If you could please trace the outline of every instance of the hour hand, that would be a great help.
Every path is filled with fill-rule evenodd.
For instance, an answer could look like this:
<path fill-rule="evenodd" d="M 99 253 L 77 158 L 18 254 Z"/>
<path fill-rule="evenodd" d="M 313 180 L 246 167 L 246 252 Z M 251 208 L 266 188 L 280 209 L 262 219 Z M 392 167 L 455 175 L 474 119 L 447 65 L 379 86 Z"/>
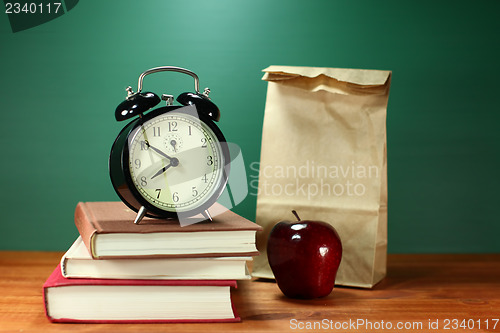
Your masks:
<path fill-rule="evenodd" d="M 162 168 L 163 169 L 158 170 L 151 178 L 152 179 L 164 173 L 167 169 L 171 167 L 175 167 L 180 164 L 177 158 L 171 158 L 170 163 Z"/>

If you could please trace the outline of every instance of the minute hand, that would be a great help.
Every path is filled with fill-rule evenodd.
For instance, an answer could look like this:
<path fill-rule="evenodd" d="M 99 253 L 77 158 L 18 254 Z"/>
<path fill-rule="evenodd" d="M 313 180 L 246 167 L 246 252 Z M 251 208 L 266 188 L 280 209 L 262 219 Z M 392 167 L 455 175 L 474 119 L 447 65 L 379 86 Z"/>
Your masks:
<path fill-rule="evenodd" d="M 170 162 L 173 158 L 169 156 L 160 150 L 150 145 L 148 141 L 146 141 L 146 145 L 154 151 L 160 155 L 170 160 Z"/>

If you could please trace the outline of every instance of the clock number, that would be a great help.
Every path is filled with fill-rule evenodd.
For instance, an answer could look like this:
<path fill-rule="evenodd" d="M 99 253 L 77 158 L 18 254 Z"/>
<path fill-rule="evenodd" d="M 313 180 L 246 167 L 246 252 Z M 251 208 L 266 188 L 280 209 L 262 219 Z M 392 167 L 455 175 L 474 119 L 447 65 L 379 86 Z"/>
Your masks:
<path fill-rule="evenodd" d="M 145 187 L 143 186 L 147 186 L 147 181 L 145 176 L 143 176 L 143 178 L 142 176 L 140 180 L 141 186 Z"/>
<path fill-rule="evenodd" d="M 141 150 L 147 150 L 149 149 L 149 145 L 145 142 L 147 141 L 142 141 L 140 142 L 141 146 Z"/>
<path fill-rule="evenodd" d="M 141 166 L 141 161 L 140 159 L 136 159 L 134 162 L 136 169 L 139 169 Z"/>
<path fill-rule="evenodd" d="M 155 137 L 159 137 L 160 135 L 160 127 L 153 127 L 153 136 Z"/>
<path fill-rule="evenodd" d="M 195 186 L 193 186 L 192 189 L 192 196 L 195 197 L 198 195 L 198 192 Z"/>
<path fill-rule="evenodd" d="M 159 199 L 161 193 L 161 189 L 157 189 L 155 190 L 157 193 L 157 199 Z"/>
<path fill-rule="evenodd" d="M 178 202 L 179 200 L 178 192 L 174 192 L 172 195 L 172 198 L 173 202 Z"/>
<path fill-rule="evenodd" d="M 204 136 L 202 139 L 201 137 L 201 142 L 202 144 L 201 148 L 207 148 L 207 140 Z"/>
<path fill-rule="evenodd" d="M 190 135 L 191 137 L 192 133 L 191 124 L 190 126 L 189 124 L 188 129 L 188 135 Z"/>
<path fill-rule="evenodd" d="M 171 121 L 173 122 L 168 122 L 168 131 L 171 132 L 177 131 L 177 127 L 178 123 L 175 121 Z"/>
<path fill-rule="evenodd" d="M 205 174 L 203 178 L 202 176 L 202 179 L 204 182 L 205 183 L 209 182 L 208 181 L 207 175 Z"/>
<path fill-rule="evenodd" d="M 207 155 L 207 165 L 210 166 L 214 164 L 213 158 L 210 154 L 208 157 Z"/>

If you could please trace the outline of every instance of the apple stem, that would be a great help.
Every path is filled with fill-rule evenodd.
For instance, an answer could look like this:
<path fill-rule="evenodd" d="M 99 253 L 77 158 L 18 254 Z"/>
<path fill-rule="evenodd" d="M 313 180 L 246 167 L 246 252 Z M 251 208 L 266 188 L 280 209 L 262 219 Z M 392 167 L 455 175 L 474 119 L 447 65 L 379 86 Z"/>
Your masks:
<path fill-rule="evenodd" d="M 292 210 L 293 215 L 297 218 L 298 221 L 302 221 L 301 220 L 296 211 L 294 210 Z"/>

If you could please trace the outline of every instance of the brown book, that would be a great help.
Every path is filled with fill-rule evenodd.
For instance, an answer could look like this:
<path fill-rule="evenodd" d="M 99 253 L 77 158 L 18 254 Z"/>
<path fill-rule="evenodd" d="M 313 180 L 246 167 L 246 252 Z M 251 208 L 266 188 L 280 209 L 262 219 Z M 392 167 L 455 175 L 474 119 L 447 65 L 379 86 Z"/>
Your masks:
<path fill-rule="evenodd" d="M 254 256 L 259 254 L 255 244 L 255 236 L 257 231 L 262 229 L 260 226 L 225 208 L 217 203 L 209 209 L 214 221 L 201 222 L 182 227 L 177 220 L 145 218 L 138 224 L 133 224 L 136 214 L 121 202 L 79 202 L 75 211 L 75 223 L 87 248 L 94 259 L 128 258 L 181 257 L 215 257 Z"/>

